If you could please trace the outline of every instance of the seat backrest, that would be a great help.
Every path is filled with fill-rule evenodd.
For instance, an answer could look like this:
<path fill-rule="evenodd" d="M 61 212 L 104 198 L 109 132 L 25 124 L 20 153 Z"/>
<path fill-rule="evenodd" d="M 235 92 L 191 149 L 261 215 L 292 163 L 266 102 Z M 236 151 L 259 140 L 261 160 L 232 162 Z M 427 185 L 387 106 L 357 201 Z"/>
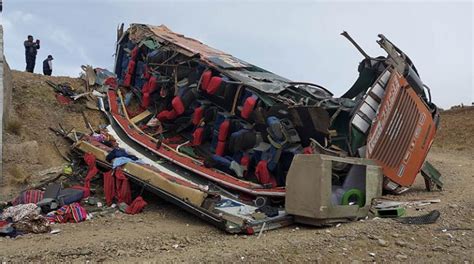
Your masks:
<path fill-rule="evenodd" d="M 206 71 L 204 71 L 201 77 L 201 85 L 200 89 L 204 91 L 207 91 L 210 81 L 212 77 L 212 71 L 208 70 Z"/>

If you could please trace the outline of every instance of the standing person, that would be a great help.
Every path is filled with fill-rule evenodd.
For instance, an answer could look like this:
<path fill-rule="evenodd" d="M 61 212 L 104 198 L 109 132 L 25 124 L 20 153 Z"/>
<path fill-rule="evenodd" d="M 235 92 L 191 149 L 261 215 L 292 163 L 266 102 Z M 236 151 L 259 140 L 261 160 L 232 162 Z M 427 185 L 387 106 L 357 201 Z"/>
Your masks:
<path fill-rule="evenodd" d="M 34 43 L 33 38 L 33 36 L 29 35 L 28 34 L 28 39 L 24 41 L 25 52 L 26 62 L 26 71 L 29 72 L 33 73 L 34 71 L 35 64 L 37 52 L 38 49 L 40 49 L 40 41 L 38 38 Z"/>
<path fill-rule="evenodd" d="M 48 56 L 43 62 L 43 71 L 44 75 L 46 75 L 51 76 L 52 72 L 52 62 L 53 58 L 52 55 L 48 55 Z"/>

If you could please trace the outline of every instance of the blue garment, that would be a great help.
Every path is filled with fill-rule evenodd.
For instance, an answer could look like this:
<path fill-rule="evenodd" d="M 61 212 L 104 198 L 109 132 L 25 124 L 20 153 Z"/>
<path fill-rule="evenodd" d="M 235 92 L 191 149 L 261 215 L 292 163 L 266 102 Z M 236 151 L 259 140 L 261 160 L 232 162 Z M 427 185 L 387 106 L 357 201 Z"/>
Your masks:
<path fill-rule="evenodd" d="M 120 157 L 113 159 L 112 166 L 113 170 L 114 169 L 123 165 L 130 162 L 133 162 L 133 160 L 127 157 Z"/>
<path fill-rule="evenodd" d="M 109 162 L 110 162 L 114 159 L 118 157 L 127 157 L 133 160 L 138 160 L 138 158 L 136 156 L 128 154 L 125 150 L 120 148 L 115 148 L 117 149 L 113 149 L 106 157 L 106 161 Z"/>
<path fill-rule="evenodd" d="M 126 164 L 130 162 L 136 163 L 139 164 L 145 164 L 144 162 L 138 159 L 136 160 L 130 159 L 132 158 L 124 157 L 118 157 L 114 159 L 113 158 L 112 164 L 112 168 L 114 169 L 121 166 Z"/>

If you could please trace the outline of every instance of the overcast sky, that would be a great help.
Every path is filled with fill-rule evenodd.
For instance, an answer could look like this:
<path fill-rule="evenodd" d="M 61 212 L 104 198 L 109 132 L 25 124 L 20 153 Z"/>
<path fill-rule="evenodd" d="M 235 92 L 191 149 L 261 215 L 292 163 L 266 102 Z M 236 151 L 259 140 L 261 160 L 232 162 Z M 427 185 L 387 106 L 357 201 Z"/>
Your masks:
<path fill-rule="evenodd" d="M 339 34 L 346 29 L 371 56 L 385 55 L 375 42 L 378 33 L 382 33 L 409 55 L 416 65 L 424 83 L 431 87 L 434 102 L 443 108 L 459 103 L 470 104 L 474 101 L 473 68 L 473 3 L 469 1 L 421 2 L 384 2 L 378 1 L 320 2 L 300 2 L 288 0 L 284 2 L 216 1 L 119 1 L 104 0 L 100 1 L 84 0 L 3 0 L 3 12 L 2 23 L 4 27 L 5 53 L 10 66 L 15 69 L 24 70 L 25 66 L 23 42 L 29 33 L 41 41 L 35 72 L 42 73 L 42 62 L 48 54 L 54 55 L 53 75 L 79 76 L 81 64 L 91 64 L 96 67 L 112 68 L 117 25 L 122 22 L 131 23 L 165 24 L 172 30 L 198 39 L 214 47 L 254 64 L 295 81 L 308 81 L 326 86 L 338 96 L 344 93 L 353 83 L 357 76 L 357 67 L 362 57 L 354 47 Z"/>

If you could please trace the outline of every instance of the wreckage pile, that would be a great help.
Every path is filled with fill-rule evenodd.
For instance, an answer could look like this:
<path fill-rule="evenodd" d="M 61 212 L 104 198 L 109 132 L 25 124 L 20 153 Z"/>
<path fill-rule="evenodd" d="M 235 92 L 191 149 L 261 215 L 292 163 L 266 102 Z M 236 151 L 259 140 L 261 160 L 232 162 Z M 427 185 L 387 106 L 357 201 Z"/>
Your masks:
<path fill-rule="evenodd" d="M 343 33 L 365 56 L 359 67 L 360 76 L 349 90 L 338 99 L 327 89 L 315 84 L 291 81 L 196 41 L 174 33 L 164 26 L 133 25 L 126 31 L 119 30 L 114 73 L 101 68 L 83 67 L 86 91 L 78 94 L 65 84 L 48 83 L 57 93 L 57 101 L 66 104 L 87 97 L 87 107 L 102 111 L 111 123 L 95 129 L 87 122 L 90 133 L 61 128 L 52 130 L 73 143 L 73 153 L 85 161 L 87 172 L 82 179 L 81 186 L 74 189 L 74 202 L 91 195 L 90 181 L 102 178 L 105 202 L 109 207 L 115 200 L 125 213 L 138 213 L 146 204 L 139 193 L 132 196 L 130 182 L 152 191 L 163 198 L 231 233 L 256 233 L 297 222 L 319 225 L 367 217 L 373 199 L 382 195 L 382 189 L 396 193 L 406 192 L 420 170 L 425 178 L 427 189 L 441 188 L 440 175 L 425 159 L 433 140 L 439 119 L 437 108 L 431 101 L 428 87 L 422 83 L 412 62 L 406 55 L 383 36 L 378 42 L 389 56 L 373 58 L 365 54 L 347 34 Z M 378 206 L 382 213 L 400 215 L 394 206 Z M 77 204 L 69 205 L 65 203 L 66 208 L 52 215 L 62 214 L 64 210 L 83 212 Z M 35 201 L 42 209 L 44 201 Z"/>

